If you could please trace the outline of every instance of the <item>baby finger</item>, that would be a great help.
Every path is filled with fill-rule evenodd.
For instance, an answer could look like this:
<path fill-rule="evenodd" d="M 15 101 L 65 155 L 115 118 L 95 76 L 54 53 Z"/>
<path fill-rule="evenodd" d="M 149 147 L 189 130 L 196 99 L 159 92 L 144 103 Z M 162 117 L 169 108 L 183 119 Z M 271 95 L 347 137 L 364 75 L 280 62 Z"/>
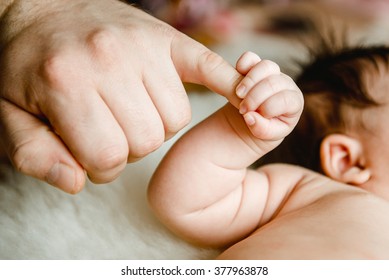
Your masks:
<path fill-rule="evenodd" d="M 236 88 L 236 92 L 237 96 L 241 98 L 245 98 L 247 94 L 252 88 L 254 86 L 258 83 L 270 76 L 275 75 L 280 73 L 280 69 L 277 64 L 269 60 L 261 60 L 254 66 L 240 82 Z"/>

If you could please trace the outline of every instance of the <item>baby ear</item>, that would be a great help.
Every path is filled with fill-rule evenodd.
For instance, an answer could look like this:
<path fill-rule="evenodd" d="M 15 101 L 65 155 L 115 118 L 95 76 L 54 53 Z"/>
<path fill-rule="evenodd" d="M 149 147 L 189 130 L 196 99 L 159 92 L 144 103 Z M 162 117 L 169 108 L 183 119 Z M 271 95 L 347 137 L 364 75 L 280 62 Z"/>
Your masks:
<path fill-rule="evenodd" d="M 321 166 L 325 174 L 329 177 L 337 181 L 358 186 L 367 182 L 371 176 L 371 171 L 367 168 L 364 165 L 365 160 L 362 146 L 359 140 L 342 134 L 330 134 L 323 139 L 320 149 Z"/>

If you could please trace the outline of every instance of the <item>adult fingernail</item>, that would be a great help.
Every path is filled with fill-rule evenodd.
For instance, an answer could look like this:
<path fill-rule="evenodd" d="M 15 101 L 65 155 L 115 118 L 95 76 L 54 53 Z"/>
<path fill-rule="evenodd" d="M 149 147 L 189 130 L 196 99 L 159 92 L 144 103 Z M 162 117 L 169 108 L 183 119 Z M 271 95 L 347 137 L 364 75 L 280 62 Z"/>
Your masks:
<path fill-rule="evenodd" d="M 55 164 L 54 164 L 50 171 L 49 172 L 46 178 L 46 181 L 50 184 L 59 188 L 66 192 L 70 193 L 74 193 L 75 191 L 75 185 L 76 177 L 75 170 L 71 167 L 65 164 L 59 162 Z"/>

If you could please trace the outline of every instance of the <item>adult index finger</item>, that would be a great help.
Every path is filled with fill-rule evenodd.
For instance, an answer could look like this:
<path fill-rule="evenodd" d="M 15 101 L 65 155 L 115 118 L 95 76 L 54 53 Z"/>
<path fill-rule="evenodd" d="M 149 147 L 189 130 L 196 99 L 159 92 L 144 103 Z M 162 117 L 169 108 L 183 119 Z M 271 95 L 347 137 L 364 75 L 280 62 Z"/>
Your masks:
<path fill-rule="evenodd" d="M 240 100 L 235 93 L 236 87 L 243 77 L 237 70 L 220 56 L 199 43 L 183 34 L 178 34 L 172 42 L 171 51 L 172 59 L 179 75 L 183 81 L 203 85 L 215 92 L 227 98 L 229 102 L 239 109 Z"/>

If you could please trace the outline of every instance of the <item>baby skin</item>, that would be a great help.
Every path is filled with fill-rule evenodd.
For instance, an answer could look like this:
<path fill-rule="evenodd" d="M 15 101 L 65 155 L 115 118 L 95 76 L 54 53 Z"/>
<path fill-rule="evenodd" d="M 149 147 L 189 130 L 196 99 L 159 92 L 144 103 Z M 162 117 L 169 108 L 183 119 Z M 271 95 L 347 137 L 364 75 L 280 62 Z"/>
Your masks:
<path fill-rule="evenodd" d="M 148 194 L 150 204 L 155 213 L 164 224 L 180 237 L 199 246 L 221 248 L 225 250 L 218 259 L 389 259 L 389 203 L 379 196 L 356 187 L 336 181 L 307 169 L 293 165 L 279 164 L 265 165 L 255 170 L 249 169 L 250 165 L 280 144 L 296 125 L 303 109 L 302 93 L 291 78 L 281 72 L 277 64 L 267 60 L 262 60 L 253 53 L 247 52 L 240 57 L 236 66 L 237 70 L 245 76 L 237 87 L 236 93 L 242 100 L 238 109 L 228 104 L 196 126 L 179 139 L 161 162 L 150 182 Z"/>

